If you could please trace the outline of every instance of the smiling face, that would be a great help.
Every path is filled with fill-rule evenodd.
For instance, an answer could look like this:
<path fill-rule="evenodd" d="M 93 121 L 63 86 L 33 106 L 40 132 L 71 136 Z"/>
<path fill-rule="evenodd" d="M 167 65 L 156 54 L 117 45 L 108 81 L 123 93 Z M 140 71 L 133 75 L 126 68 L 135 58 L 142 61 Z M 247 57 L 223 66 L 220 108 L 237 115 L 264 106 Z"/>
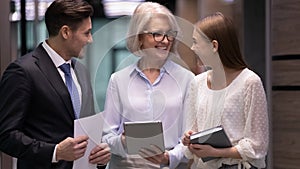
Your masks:
<path fill-rule="evenodd" d="M 193 33 L 193 44 L 191 48 L 198 56 L 203 63 L 205 65 L 209 65 L 211 66 L 213 62 L 213 56 L 216 51 L 215 50 L 213 44 L 203 33 L 196 29 L 195 29 Z"/>
<path fill-rule="evenodd" d="M 173 41 L 169 41 L 170 39 L 172 40 L 172 36 L 168 37 L 166 36 L 170 35 L 171 28 L 169 24 L 168 19 L 167 17 L 162 15 L 158 15 L 158 17 L 153 17 L 149 22 L 145 30 L 146 33 L 140 35 L 140 43 L 142 44 L 141 48 L 145 54 L 145 58 L 153 60 L 162 61 L 164 62 L 167 59 L 168 55 L 173 43 Z M 160 34 L 168 34 L 163 37 L 163 41 L 156 41 L 158 40 L 153 37 L 156 36 L 163 36 L 163 35 Z"/>
<path fill-rule="evenodd" d="M 85 46 L 93 41 L 91 33 L 92 28 L 91 17 L 84 19 L 80 24 L 76 30 L 70 30 L 70 35 L 68 39 L 67 40 L 68 45 L 66 45 L 67 47 L 68 52 L 69 56 L 76 57 L 82 57 L 84 54 L 83 49 Z"/>

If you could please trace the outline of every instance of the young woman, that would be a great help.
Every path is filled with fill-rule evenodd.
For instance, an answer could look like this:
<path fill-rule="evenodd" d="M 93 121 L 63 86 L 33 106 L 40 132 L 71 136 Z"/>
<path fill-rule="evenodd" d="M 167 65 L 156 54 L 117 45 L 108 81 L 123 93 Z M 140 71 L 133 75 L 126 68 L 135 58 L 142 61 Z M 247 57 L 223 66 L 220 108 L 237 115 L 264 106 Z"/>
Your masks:
<path fill-rule="evenodd" d="M 189 90 L 185 108 L 187 115 L 187 131 L 182 140 L 184 145 L 186 145 L 185 155 L 194 161 L 192 168 L 216 169 L 219 168 L 265 168 L 265 158 L 268 148 L 268 115 L 266 98 L 264 89 L 260 77 L 248 68 L 241 54 L 237 37 L 232 21 L 218 12 L 203 19 L 196 24 L 193 36 L 194 41 L 191 48 L 200 58 L 204 64 L 210 66 L 211 70 L 196 76 L 193 81 Z M 223 126 L 233 146 L 229 148 L 215 148 L 209 145 L 191 144 L 189 138 L 192 133 L 214 127 L 219 125 Z M 201 159 L 203 157 L 221 157 L 204 163 Z"/>

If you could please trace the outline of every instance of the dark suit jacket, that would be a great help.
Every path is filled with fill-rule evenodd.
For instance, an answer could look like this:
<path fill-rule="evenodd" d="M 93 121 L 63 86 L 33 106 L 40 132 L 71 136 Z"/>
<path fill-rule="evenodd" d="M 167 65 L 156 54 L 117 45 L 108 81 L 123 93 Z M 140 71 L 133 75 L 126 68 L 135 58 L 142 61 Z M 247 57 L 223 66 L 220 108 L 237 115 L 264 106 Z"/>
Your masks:
<path fill-rule="evenodd" d="M 0 85 L 0 150 L 18 159 L 17 165 L 19 169 L 71 169 L 73 163 L 64 161 L 54 164 L 51 163 L 55 145 L 61 141 L 68 137 L 73 137 L 73 128 L 74 112 L 69 94 L 67 88 L 57 70 L 54 64 L 40 43 L 40 45 L 34 51 L 22 57 L 9 65 L 3 75 Z M 93 95 L 89 75 L 82 64 L 74 60 L 72 61 L 82 92 L 82 98 L 81 117 L 94 114 Z"/>

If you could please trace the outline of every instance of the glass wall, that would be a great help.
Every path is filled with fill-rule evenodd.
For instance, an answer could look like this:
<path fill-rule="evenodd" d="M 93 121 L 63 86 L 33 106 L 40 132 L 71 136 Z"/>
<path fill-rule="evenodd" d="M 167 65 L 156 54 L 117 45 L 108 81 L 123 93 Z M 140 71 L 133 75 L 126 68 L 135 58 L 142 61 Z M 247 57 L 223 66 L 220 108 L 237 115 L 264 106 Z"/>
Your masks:
<path fill-rule="evenodd" d="M 93 19 L 93 43 L 88 46 L 86 51 L 86 57 L 81 60 L 89 69 L 94 90 L 96 110 L 101 111 L 103 110 L 105 95 L 108 82 L 111 74 L 116 71 L 134 62 L 137 58 L 129 53 L 126 47 L 125 40 L 129 18 L 130 17 L 123 17 L 116 19 L 107 19 L 103 18 L 99 19 Z"/>

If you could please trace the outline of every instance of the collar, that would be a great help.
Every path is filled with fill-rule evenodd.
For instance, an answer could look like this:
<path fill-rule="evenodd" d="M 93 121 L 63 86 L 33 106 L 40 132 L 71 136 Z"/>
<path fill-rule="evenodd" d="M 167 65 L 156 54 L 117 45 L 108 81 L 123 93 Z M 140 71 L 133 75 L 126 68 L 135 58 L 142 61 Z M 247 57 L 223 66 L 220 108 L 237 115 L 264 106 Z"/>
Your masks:
<path fill-rule="evenodd" d="M 57 68 L 61 65 L 65 63 L 68 63 L 72 65 L 73 68 L 73 65 L 72 60 L 65 61 L 61 56 L 48 45 L 46 39 L 42 44 L 43 47 L 46 51 Z"/>
<path fill-rule="evenodd" d="M 169 59 L 167 59 L 164 65 L 160 68 L 160 72 L 162 73 L 166 73 L 170 74 L 172 67 L 172 63 L 170 62 L 173 62 L 169 60 Z M 132 65 L 130 69 L 131 69 L 130 72 L 130 76 L 134 75 L 138 73 L 142 73 L 142 71 L 138 66 L 138 62 L 137 62 L 133 65 Z"/>

